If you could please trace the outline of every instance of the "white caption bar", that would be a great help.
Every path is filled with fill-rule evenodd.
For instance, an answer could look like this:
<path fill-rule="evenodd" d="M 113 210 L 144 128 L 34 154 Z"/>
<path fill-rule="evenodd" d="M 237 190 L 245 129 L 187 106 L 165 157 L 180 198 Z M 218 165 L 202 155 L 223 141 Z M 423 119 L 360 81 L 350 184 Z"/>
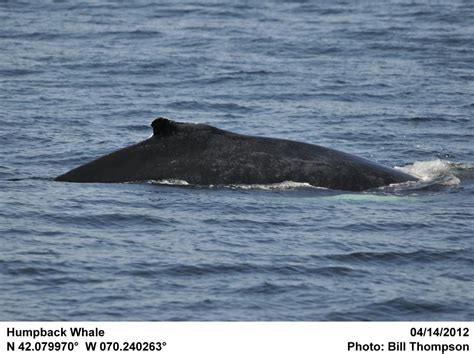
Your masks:
<path fill-rule="evenodd" d="M 469 353 L 473 351 L 473 322 L 0 322 L 0 353 L 112 353 L 125 352 L 136 353 L 140 352 L 169 353 L 204 353 L 208 354 L 219 353 L 321 353 L 330 354 L 375 352 L 396 353 Z"/>

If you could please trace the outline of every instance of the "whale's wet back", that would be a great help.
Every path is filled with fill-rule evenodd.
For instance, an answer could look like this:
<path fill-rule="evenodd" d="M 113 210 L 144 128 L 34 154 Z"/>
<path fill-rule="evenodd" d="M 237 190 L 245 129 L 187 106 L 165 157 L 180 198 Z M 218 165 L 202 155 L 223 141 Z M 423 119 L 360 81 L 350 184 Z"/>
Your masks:
<path fill-rule="evenodd" d="M 90 162 L 56 178 L 57 181 L 80 182 L 126 182 L 169 179 L 182 180 L 195 185 L 266 184 L 288 181 L 308 183 L 314 186 L 335 189 L 359 191 L 417 179 L 396 170 L 353 155 L 316 145 L 281 139 L 247 136 L 226 131 L 204 124 L 179 123 L 161 117 L 152 122 L 153 136 L 139 143 L 117 151 Z"/>

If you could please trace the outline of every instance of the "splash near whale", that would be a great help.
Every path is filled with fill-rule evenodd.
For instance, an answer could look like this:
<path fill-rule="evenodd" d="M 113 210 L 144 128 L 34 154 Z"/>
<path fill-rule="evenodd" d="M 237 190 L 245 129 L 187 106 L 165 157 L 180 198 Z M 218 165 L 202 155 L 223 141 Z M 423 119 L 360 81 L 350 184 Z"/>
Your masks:
<path fill-rule="evenodd" d="M 159 118 L 152 121 L 153 134 L 150 138 L 136 144 L 116 151 L 85 164 L 55 178 L 56 181 L 77 182 L 101 182 L 105 183 L 171 180 L 185 181 L 194 185 L 206 185 L 267 184 L 288 181 L 308 183 L 312 186 L 351 191 L 361 191 L 408 181 L 414 181 L 418 179 L 408 174 L 350 154 L 316 145 L 283 139 L 249 136 L 222 130 L 209 125 L 176 122 L 165 118 Z"/>

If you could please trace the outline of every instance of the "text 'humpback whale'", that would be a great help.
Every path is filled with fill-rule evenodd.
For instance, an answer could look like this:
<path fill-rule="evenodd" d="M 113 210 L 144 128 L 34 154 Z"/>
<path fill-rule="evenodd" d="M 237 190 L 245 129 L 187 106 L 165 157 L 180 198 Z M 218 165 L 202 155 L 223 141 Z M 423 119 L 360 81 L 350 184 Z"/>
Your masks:
<path fill-rule="evenodd" d="M 354 191 L 360 191 L 402 182 L 418 180 L 414 177 L 402 172 L 347 153 L 311 144 L 281 139 L 249 136 L 233 133 L 203 124 L 180 123 L 163 118 L 159 118 L 152 121 L 153 133 L 152 137 L 134 145 L 116 151 L 85 164 L 57 177 L 56 181 L 79 182 L 122 182 L 174 180 L 184 180 L 190 184 L 199 185 L 267 184 L 288 181 L 307 183 L 318 187 Z"/>

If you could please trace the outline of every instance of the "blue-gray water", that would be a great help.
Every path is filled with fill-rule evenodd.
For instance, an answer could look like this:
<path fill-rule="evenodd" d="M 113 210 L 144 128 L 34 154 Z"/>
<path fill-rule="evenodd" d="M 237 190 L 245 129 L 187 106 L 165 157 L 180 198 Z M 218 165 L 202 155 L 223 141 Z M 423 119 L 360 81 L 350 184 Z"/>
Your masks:
<path fill-rule="evenodd" d="M 474 160 L 474 3 L 470 1 L 399 1 L 375 3 L 371 1 L 159 1 L 143 1 L 0 1 L 0 238 L 0 320 L 473 320 Z M 240 133 L 300 140 L 339 149 L 417 174 L 423 182 L 362 193 L 349 193 L 294 185 L 203 187 L 145 184 L 81 184 L 53 182 L 51 178 L 92 159 L 150 136 L 150 122 L 158 116 L 209 124 Z"/>

